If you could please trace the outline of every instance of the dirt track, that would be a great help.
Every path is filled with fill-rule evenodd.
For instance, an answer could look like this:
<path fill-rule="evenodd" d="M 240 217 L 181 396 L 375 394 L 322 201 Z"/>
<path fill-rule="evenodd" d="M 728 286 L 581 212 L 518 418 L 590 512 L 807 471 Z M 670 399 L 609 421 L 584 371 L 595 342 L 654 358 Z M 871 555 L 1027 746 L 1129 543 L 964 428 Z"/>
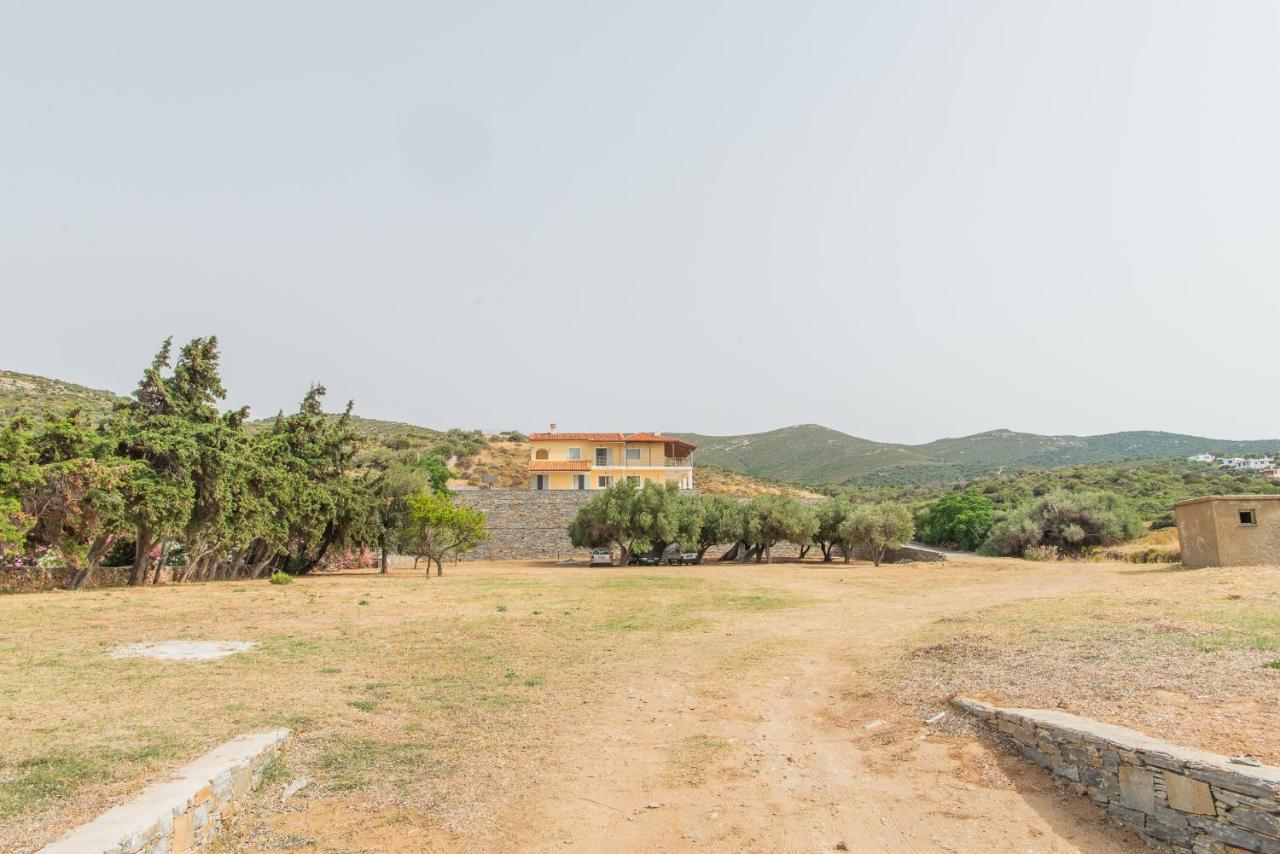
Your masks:
<path fill-rule="evenodd" d="M 852 851 L 1131 851 L 1134 839 L 1101 826 L 1091 806 L 1060 796 L 1038 770 L 1024 768 L 971 739 L 945 737 L 883 694 L 875 679 L 883 654 L 926 621 L 1006 599 L 1059 594 L 1102 580 L 1087 569 L 1046 578 L 1044 573 L 1011 572 L 923 596 L 833 597 L 830 576 L 770 574 L 770 583 L 822 602 L 811 607 L 741 622 L 725 631 L 786 648 L 764 668 L 749 669 L 744 679 L 703 667 L 713 642 L 613 693 L 597 720 L 565 739 L 571 750 L 500 823 L 517 831 L 511 840 L 516 850 L 552 850 L 639 851 L 696 849 L 805 852 L 834 850 L 841 841 Z M 1018 789 L 984 785 L 980 775 L 997 763 L 1015 775 Z M 822 572 L 853 575 L 867 570 L 834 568 Z M 927 569 L 887 570 L 915 575 Z M 692 768 L 681 754 L 692 751 Z"/>
<path fill-rule="evenodd" d="M 543 752 L 512 800 L 491 805 L 486 820 L 441 830 L 400 814 L 360 815 L 350 802 L 325 797 L 275 823 L 275 830 L 301 834 L 319 843 L 303 850 L 404 850 L 649 852 L 689 850 L 775 852 L 860 851 L 1130 851 L 1140 846 L 1136 838 L 1105 825 L 1092 805 L 1056 791 L 1043 773 L 973 737 L 945 707 L 948 717 L 934 726 L 896 697 L 884 664 L 897 660 L 907 637 L 926 624 L 1002 602 L 1059 595 L 1115 583 L 1115 576 L 1088 564 L 1061 571 L 1025 563 L 953 558 L 946 568 L 851 566 L 700 567 L 701 578 L 750 583 L 806 600 L 806 606 L 718 619 L 712 631 L 661 641 L 664 654 L 658 667 L 617 671 L 604 695 L 583 700 L 585 712 L 542 723 L 554 732 L 554 749 Z"/>

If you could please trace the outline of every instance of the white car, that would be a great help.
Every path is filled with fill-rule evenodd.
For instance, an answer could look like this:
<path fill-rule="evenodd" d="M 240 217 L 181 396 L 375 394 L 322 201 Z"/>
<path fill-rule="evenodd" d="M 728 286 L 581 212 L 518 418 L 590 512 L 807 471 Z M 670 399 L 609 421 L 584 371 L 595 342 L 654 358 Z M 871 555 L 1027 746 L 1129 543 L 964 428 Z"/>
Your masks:
<path fill-rule="evenodd" d="M 611 550 L 607 548 L 595 548 L 591 550 L 590 566 L 613 566 L 613 559 Z"/>

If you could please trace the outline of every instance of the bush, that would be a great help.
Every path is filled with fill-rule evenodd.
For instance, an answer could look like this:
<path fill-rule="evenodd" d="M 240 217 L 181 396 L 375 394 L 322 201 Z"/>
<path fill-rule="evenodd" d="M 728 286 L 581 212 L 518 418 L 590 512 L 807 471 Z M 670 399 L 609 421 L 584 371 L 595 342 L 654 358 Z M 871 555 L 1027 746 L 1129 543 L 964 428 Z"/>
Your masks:
<path fill-rule="evenodd" d="M 990 498 L 967 489 L 964 493 L 953 492 L 928 505 L 920 515 L 917 526 L 920 538 L 926 543 L 960 548 L 966 550 L 976 550 L 984 543 L 995 521 L 994 503 Z"/>
<path fill-rule="evenodd" d="M 269 583 L 276 585 L 290 584 L 293 580 L 292 576 L 284 572 L 278 570 L 273 572 L 269 578 Z"/>
<path fill-rule="evenodd" d="M 1022 556 L 1025 560 L 1033 561 L 1050 562 L 1059 560 L 1061 555 L 1058 547 L 1050 545 L 1048 546 L 1032 546 L 1027 548 L 1024 552 Z"/>
<path fill-rule="evenodd" d="M 1054 546 L 1063 554 L 1081 554 L 1095 547 L 1112 545 L 1138 536 L 1143 529 L 1135 511 L 1115 494 L 1101 491 L 1059 492 L 1050 493 L 1032 502 L 1009 511 L 994 524 L 983 551 L 990 554 L 1013 556 L 1024 555 L 1031 547 Z"/>

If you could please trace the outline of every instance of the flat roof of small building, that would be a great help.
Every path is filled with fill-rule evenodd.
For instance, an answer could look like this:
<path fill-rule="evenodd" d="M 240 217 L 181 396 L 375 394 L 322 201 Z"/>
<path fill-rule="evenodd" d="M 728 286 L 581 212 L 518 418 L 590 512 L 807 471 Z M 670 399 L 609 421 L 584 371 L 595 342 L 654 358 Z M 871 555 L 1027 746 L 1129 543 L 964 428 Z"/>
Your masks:
<path fill-rule="evenodd" d="M 1241 501 L 1265 501 L 1280 500 L 1280 494 L 1230 494 L 1226 495 L 1215 495 L 1198 497 L 1175 502 L 1174 508 L 1193 504 L 1220 500 Z"/>

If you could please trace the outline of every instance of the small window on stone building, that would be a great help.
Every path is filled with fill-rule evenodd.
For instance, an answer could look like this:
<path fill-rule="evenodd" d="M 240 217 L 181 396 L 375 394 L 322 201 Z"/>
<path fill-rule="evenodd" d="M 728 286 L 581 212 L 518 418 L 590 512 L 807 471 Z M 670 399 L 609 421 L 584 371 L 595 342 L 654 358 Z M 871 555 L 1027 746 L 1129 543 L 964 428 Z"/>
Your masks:
<path fill-rule="evenodd" d="M 547 460 L 549 457 L 548 451 L 545 449 L 540 449 L 535 452 L 535 459 L 540 460 Z"/>
<path fill-rule="evenodd" d="M 1241 525 L 1246 525 L 1251 526 L 1257 524 L 1256 519 L 1256 512 L 1252 509 L 1238 511 L 1239 519 Z"/>

